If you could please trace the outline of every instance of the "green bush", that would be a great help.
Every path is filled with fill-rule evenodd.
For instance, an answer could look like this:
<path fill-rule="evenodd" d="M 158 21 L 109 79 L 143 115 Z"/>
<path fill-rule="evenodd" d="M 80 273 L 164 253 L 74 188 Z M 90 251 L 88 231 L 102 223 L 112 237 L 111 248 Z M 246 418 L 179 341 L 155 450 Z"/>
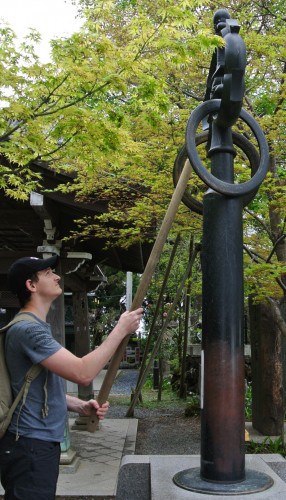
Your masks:
<path fill-rule="evenodd" d="M 185 416 L 187 417 L 191 417 L 200 415 L 200 410 L 201 412 L 200 405 L 200 400 L 199 396 L 194 394 L 195 395 L 190 396 L 190 398 L 186 406 L 185 411 Z"/>
<path fill-rule="evenodd" d="M 252 388 L 251 384 L 247 386 L 247 387 L 245 395 L 245 417 L 247 421 L 251 421 L 252 419 Z"/>
<path fill-rule="evenodd" d="M 269 453 L 276 454 L 280 454 L 284 457 L 286 456 L 286 452 L 282 437 L 278 437 L 278 438 L 273 440 L 269 437 L 267 437 L 261 442 L 263 443 L 259 443 L 252 441 L 250 441 L 246 442 L 246 451 L 247 453 L 258 454 Z"/>

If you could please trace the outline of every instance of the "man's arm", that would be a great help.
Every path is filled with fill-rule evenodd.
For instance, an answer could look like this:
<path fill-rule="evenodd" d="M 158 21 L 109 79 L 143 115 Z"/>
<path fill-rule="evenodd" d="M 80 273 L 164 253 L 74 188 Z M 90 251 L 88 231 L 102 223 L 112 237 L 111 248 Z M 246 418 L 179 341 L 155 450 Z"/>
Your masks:
<path fill-rule="evenodd" d="M 89 385 L 96 376 L 104 367 L 113 355 L 123 339 L 128 335 L 137 330 L 142 316 L 143 311 L 140 307 L 138 310 L 123 313 L 115 327 L 104 342 L 96 349 L 81 358 L 79 358 L 63 347 L 57 352 L 41 362 L 44 367 L 53 372 L 66 379 L 81 385 Z"/>

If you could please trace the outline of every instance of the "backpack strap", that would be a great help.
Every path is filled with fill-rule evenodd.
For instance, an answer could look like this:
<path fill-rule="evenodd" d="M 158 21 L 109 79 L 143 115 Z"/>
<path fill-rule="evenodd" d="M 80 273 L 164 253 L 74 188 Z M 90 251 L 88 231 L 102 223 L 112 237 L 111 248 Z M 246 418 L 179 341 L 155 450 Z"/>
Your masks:
<path fill-rule="evenodd" d="M 29 389 L 32 382 L 39 374 L 43 368 L 40 364 L 33 364 L 25 375 L 25 380 L 21 388 L 13 402 L 7 414 L 6 421 L 7 419 L 8 426 L 11 421 L 14 412 L 17 406 L 22 398 L 22 403 L 19 412 L 17 422 L 17 427 L 16 440 L 20 439 L 19 438 L 18 429 L 18 422 L 21 412 L 22 408 L 25 404 Z"/>
<path fill-rule="evenodd" d="M 18 313 L 8 324 L 1 328 L 0 329 L 0 333 L 4 333 L 5 332 L 12 326 L 16 323 L 20 321 L 28 321 L 35 322 L 39 323 L 39 322 L 35 317 L 30 315 L 31 314 L 26 313 L 22 312 L 24 313 Z"/>

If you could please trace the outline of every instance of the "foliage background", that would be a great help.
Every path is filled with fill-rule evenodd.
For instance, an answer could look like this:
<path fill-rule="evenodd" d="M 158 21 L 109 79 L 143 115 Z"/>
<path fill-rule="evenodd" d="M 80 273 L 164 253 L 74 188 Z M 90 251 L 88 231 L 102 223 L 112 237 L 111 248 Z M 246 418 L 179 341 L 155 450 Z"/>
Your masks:
<path fill-rule="evenodd" d="M 213 33 L 212 18 L 218 7 L 214 1 L 134 0 L 80 0 L 76 3 L 84 22 L 82 29 L 70 37 L 52 40 L 52 62 L 42 65 L 34 50 L 41 35 L 33 30 L 18 50 L 15 33 L 3 23 L 0 30 L 0 188 L 8 196 L 24 201 L 30 191 L 41 189 L 41 180 L 34 161 L 47 161 L 55 171 L 64 171 L 77 176 L 68 184 L 61 186 L 62 192 L 73 192 L 76 197 L 91 204 L 100 199 L 107 203 L 107 212 L 95 218 L 78 221 L 78 231 L 70 236 L 74 238 L 84 238 L 88 235 L 108 237 L 109 245 L 126 247 L 137 241 L 153 240 L 164 215 L 173 190 L 172 172 L 174 160 L 184 141 L 185 126 L 190 113 L 203 99 L 211 56 L 215 48 L 224 42 Z M 285 296 L 286 253 L 285 238 L 285 66 L 285 2 L 274 0 L 236 0 L 227 6 L 232 17 L 238 20 L 247 49 L 246 89 L 244 106 L 254 115 L 267 135 L 271 154 L 268 176 L 256 197 L 244 213 L 246 296 L 253 293 L 257 300 L 270 300 L 274 308 Z M 188 242 L 191 234 L 197 243 L 201 238 L 201 218 L 182 205 L 170 235 L 170 241 L 179 231 L 184 241 L 166 292 L 171 301 L 181 269 L 189 258 Z M 148 299 L 157 296 L 160 271 L 164 272 L 169 253 L 167 246 Z M 250 175 L 239 156 L 236 169 L 244 178 Z M 200 282 L 200 265 L 196 263 L 195 284 Z M 194 285 L 191 292 L 194 302 L 200 290 Z M 192 176 L 189 189 L 195 189 L 196 177 Z M 239 123 L 238 130 L 248 136 L 248 131 Z M 281 331 L 285 332 L 285 322 L 280 321 Z"/>

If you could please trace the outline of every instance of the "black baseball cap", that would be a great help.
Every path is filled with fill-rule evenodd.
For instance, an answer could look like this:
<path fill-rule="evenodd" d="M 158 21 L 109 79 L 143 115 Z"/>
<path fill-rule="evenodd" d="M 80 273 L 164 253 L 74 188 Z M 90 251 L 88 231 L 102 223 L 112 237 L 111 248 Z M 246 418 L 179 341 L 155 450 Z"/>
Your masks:
<path fill-rule="evenodd" d="M 31 278 L 33 274 L 37 273 L 39 271 L 49 268 L 55 268 L 57 264 L 59 257 L 55 255 L 51 257 L 46 259 L 42 259 L 35 257 L 24 257 L 17 260 L 12 264 L 8 272 L 8 285 L 10 289 L 13 293 L 17 293 L 21 290 L 25 289 L 26 280 Z"/>

